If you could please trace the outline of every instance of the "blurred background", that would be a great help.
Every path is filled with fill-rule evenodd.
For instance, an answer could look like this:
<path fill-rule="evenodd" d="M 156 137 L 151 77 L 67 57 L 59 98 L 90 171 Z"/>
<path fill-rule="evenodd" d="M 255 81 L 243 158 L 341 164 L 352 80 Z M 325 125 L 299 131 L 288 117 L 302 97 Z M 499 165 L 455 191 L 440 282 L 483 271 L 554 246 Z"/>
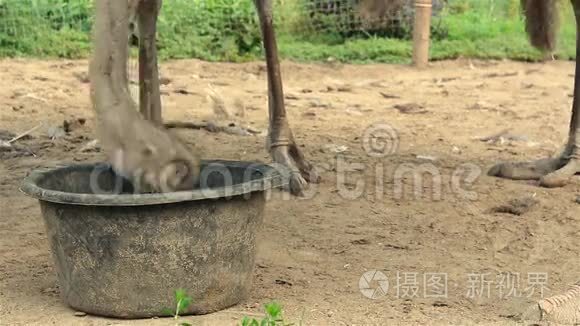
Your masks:
<path fill-rule="evenodd" d="M 279 45 L 282 58 L 297 61 L 324 61 L 333 60 L 352 63 L 382 62 L 387 63 L 410 63 L 412 51 L 413 0 L 274 0 Z M 159 24 L 159 46 L 162 59 L 195 58 L 211 61 L 241 61 L 256 60 L 262 57 L 260 34 L 254 7 L 251 0 L 169 0 L 164 2 Z M 543 56 L 529 45 L 524 29 L 519 0 L 433 0 L 430 60 L 450 59 L 462 57 L 493 59 L 539 60 Z M 0 0 L 0 57 L 39 57 L 85 58 L 90 52 L 90 33 L 92 22 L 92 0 Z M 567 60 L 575 57 L 575 29 L 571 7 L 567 1 L 562 1 L 561 35 L 555 57 Z"/>

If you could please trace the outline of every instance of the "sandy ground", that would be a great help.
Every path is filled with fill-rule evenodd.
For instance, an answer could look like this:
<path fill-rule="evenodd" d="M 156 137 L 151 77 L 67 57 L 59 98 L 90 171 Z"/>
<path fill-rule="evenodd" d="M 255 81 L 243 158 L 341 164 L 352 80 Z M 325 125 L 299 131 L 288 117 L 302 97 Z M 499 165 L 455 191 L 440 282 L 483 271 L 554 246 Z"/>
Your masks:
<path fill-rule="evenodd" d="M 287 320 L 310 325 L 371 325 L 508 324 L 544 291 L 544 296 L 560 292 L 580 277 L 578 265 L 580 228 L 579 179 L 562 189 L 543 189 L 532 182 L 501 180 L 484 174 L 491 164 L 503 160 L 523 160 L 553 155 L 560 150 L 568 130 L 573 80 L 572 62 L 528 63 L 452 61 L 435 63 L 426 71 L 395 65 L 356 66 L 331 64 L 311 65 L 283 63 L 289 117 L 297 139 L 309 159 L 320 169 L 323 179 L 307 199 L 278 199 L 268 202 L 264 232 L 260 236 L 254 287 L 250 300 L 230 309 L 206 316 L 183 318 L 194 325 L 234 325 L 244 314 L 261 315 L 263 304 L 275 299 L 282 303 Z M 32 169 L 70 163 L 103 160 L 102 152 L 80 152 L 80 148 L 93 138 L 93 115 L 89 103 L 85 61 L 54 61 L 0 60 L 0 129 L 18 134 L 44 122 L 30 137 L 13 142 L 23 151 L 0 151 L 0 325 L 175 325 L 172 319 L 126 321 L 88 316 L 78 317 L 61 300 L 38 203 L 18 191 L 19 182 Z M 219 64 L 191 60 L 163 63 L 162 75 L 170 80 L 162 87 L 166 120 L 216 120 L 206 94 L 210 83 L 222 94 L 231 111 L 244 106 L 245 116 L 237 122 L 261 131 L 267 128 L 266 83 L 263 63 Z M 242 136 L 196 130 L 180 130 L 178 134 L 201 150 L 204 157 L 269 161 L 262 135 Z M 388 291 L 370 300 L 359 287 L 377 270 L 388 278 Z M 79 117 L 87 121 L 63 136 L 54 128 Z M 385 142 L 365 142 L 373 125 L 388 136 Z M 490 142 L 477 139 L 506 131 Z M 414 180 L 413 171 L 431 172 Z M 370 282 L 371 293 L 380 283 Z M 443 281 L 447 288 L 439 288 L 436 281 Z"/>

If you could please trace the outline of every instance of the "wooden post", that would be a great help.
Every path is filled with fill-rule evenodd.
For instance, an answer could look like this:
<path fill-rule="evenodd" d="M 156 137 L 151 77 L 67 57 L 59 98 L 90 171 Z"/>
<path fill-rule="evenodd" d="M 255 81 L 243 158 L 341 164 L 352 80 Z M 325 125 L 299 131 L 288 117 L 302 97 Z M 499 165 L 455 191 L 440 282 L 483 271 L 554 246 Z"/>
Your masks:
<path fill-rule="evenodd" d="M 415 0 L 415 10 L 413 36 L 413 63 L 418 68 L 423 68 L 427 66 L 429 60 L 430 32 L 432 8 L 432 0 Z"/>

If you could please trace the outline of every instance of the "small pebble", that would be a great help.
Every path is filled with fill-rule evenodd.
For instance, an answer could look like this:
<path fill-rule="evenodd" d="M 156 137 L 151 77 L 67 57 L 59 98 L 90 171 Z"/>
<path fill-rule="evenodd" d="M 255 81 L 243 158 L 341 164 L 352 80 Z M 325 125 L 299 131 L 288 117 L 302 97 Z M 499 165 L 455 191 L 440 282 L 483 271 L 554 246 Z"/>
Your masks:
<path fill-rule="evenodd" d="M 342 153 L 348 151 L 348 147 L 343 145 L 327 144 L 325 145 L 324 146 L 324 150 L 327 152 L 338 153 Z"/>
<path fill-rule="evenodd" d="M 345 112 L 348 114 L 353 115 L 362 116 L 363 114 L 360 109 L 354 108 L 348 107 Z"/>
<path fill-rule="evenodd" d="M 8 142 L 6 141 L 0 140 L 0 151 L 8 151 L 12 149 L 12 145 Z"/>
<path fill-rule="evenodd" d="M 422 160 L 432 161 L 436 161 L 437 159 L 437 158 L 433 156 L 423 155 L 416 155 L 416 158 Z"/>
<path fill-rule="evenodd" d="M 50 128 L 49 126 L 47 133 L 48 133 L 48 137 L 53 140 L 64 137 L 67 134 L 62 126 L 51 126 Z"/>
<path fill-rule="evenodd" d="M 77 311 L 74 314 L 74 316 L 79 317 L 83 317 L 87 315 L 85 312 Z"/>

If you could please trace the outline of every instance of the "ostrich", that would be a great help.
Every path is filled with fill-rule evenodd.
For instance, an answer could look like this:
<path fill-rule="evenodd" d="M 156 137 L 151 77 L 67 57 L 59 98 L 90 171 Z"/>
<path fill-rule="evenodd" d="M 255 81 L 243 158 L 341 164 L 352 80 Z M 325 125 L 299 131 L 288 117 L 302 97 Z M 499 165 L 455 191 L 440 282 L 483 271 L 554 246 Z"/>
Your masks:
<path fill-rule="evenodd" d="M 107 155 L 112 164 L 121 174 L 140 179 L 155 189 L 177 190 L 186 189 L 196 182 L 199 171 L 199 159 L 178 139 L 163 128 L 161 118 L 161 107 L 155 38 L 157 17 L 161 8 L 161 0 L 97 0 L 94 36 L 94 53 L 90 68 L 92 101 L 99 122 L 97 132 Z M 295 141 L 286 113 L 277 47 L 273 24 L 272 0 L 254 0 L 260 22 L 267 64 L 269 104 L 269 132 L 267 138 L 267 146 L 274 162 L 287 166 L 291 170 L 290 191 L 299 195 L 309 182 L 318 182 L 320 178 L 313 167 L 304 156 Z M 529 162 L 501 163 L 491 168 L 488 175 L 513 179 L 540 179 L 540 186 L 557 187 L 565 185 L 574 174 L 580 172 L 580 133 L 579 112 L 580 86 L 576 85 L 568 142 L 561 156 Z M 557 18 L 556 0 L 521 0 L 527 19 L 526 27 L 533 45 L 543 50 L 553 50 L 556 36 Z M 128 91 L 126 69 L 128 48 L 129 26 L 132 20 L 138 26 L 140 73 L 140 115 Z M 361 0 L 361 5 L 368 8 L 365 2 L 386 2 L 390 0 Z M 577 15 L 580 8 L 580 1 L 571 0 Z"/>
<path fill-rule="evenodd" d="M 91 101 L 97 117 L 97 136 L 108 159 L 117 173 L 130 179 L 149 191 L 173 191 L 190 189 L 199 180 L 200 158 L 179 139 L 164 128 L 162 123 L 156 43 L 155 42 L 157 18 L 161 8 L 161 0 L 96 0 L 95 8 L 96 12 L 93 39 L 93 54 L 89 69 L 91 84 Z M 286 114 L 277 47 L 273 26 L 273 13 L 271 0 L 254 0 L 260 22 L 266 58 L 268 80 L 269 128 L 267 146 L 274 161 L 288 168 L 291 173 L 289 185 L 291 193 L 301 195 L 309 182 L 318 182 L 320 178 L 312 164 L 308 162 L 296 143 Z M 136 26 L 139 42 L 139 111 L 129 92 L 127 70 L 129 26 Z"/>
<path fill-rule="evenodd" d="M 547 158 L 529 162 L 504 163 L 496 165 L 489 170 L 488 175 L 514 179 L 540 180 L 540 185 L 547 187 L 561 187 L 568 183 L 571 177 L 580 172 L 580 69 L 579 58 L 576 62 L 574 94 L 568 140 L 564 149 L 558 157 L 552 158 Z M 546 52 L 552 52 L 555 46 L 558 23 L 558 10 L 557 6 L 558 0 L 521 0 L 522 6 L 526 16 L 526 28 L 532 45 Z M 580 0 L 571 0 L 575 15 L 578 35 L 580 31 Z M 580 40 L 577 35 L 577 57 L 580 53 Z"/>

